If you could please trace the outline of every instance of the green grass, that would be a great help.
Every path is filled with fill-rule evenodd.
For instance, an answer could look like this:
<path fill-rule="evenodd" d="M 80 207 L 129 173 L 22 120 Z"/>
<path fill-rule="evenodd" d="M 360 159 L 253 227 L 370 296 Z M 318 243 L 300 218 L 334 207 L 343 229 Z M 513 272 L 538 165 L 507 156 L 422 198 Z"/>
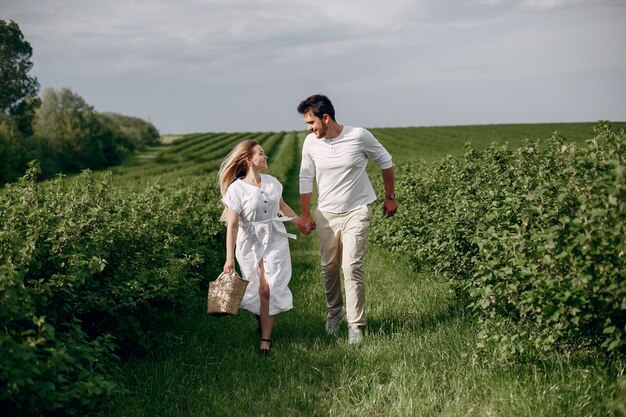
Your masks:
<path fill-rule="evenodd" d="M 477 323 L 455 302 L 447 285 L 433 276 L 412 271 L 407 259 L 373 246 L 369 246 L 366 262 L 368 321 L 363 344 L 349 347 L 345 320 L 339 337 L 326 336 L 324 328 L 325 311 L 316 236 L 301 237 L 290 243 L 294 271 L 290 287 L 294 296 L 294 309 L 277 317 L 272 354 L 268 359 L 257 356 L 259 341 L 253 317 L 244 310 L 234 317 L 217 318 L 205 315 L 204 299 L 199 299 L 188 315 L 176 317 L 164 326 L 164 336 L 146 357 L 124 360 L 123 380 L 129 394 L 117 401 L 122 416 L 392 416 L 586 416 L 619 415 L 611 403 L 621 395 L 614 383 L 624 371 L 624 365 L 584 352 L 568 356 L 555 355 L 548 360 L 540 361 L 531 359 L 523 364 L 498 361 L 495 352 L 483 352 L 476 349 Z M 285 198 L 298 212 L 296 165 L 288 176 Z"/>
<path fill-rule="evenodd" d="M 368 306 L 369 319 L 364 341 L 359 347 L 347 345 L 345 321 L 339 338 L 326 336 L 324 329 L 325 311 L 314 239 L 301 238 L 293 248 L 294 273 L 291 287 L 294 294 L 295 309 L 278 317 L 273 337 L 274 343 L 271 358 L 257 357 L 258 340 L 252 315 L 242 312 L 236 317 L 218 318 L 205 316 L 200 302 L 196 312 L 176 324 L 178 341 L 156 350 L 145 359 L 125 364 L 126 384 L 131 393 L 122 402 L 123 415 L 132 416 L 420 416 L 575 416 L 608 415 L 607 403 L 616 395 L 611 386 L 619 370 L 589 357 L 554 357 L 549 363 L 503 364 L 485 358 L 475 349 L 476 325 L 450 298 L 447 287 L 430 276 L 412 272 L 406 261 L 379 250 L 370 250 L 367 262 Z"/>

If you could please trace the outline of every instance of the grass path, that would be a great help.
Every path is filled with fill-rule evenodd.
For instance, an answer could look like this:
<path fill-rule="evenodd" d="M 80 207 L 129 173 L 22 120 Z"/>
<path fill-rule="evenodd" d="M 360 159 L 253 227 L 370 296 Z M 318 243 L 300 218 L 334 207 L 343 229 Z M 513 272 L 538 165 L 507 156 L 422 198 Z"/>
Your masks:
<path fill-rule="evenodd" d="M 294 275 L 291 287 L 294 293 L 295 309 L 277 318 L 272 356 L 263 360 L 256 355 L 258 341 L 253 318 L 244 312 L 233 318 L 208 318 L 200 311 L 179 324 L 179 343 L 170 343 L 148 358 L 127 367 L 130 396 L 123 406 L 124 415 L 135 416 L 537 416 L 581 416 L 606 415 L 607 399 L 611 398 L 610 371 L 584 360 L 572 361 L 556 358 L 554 363 L 507 366 L 490 366 L 477 361 L 473 345 L 477 329 L 470 319 L 451 303 L 445 286 L 428 276 L 412 273 L 406 262 L 397 260 L 378 250 L 370 250 L 367 266 L 369 321 L 364 341 L 360 346 L 347 346 L 345 321 L 339 338 L 329 337 L 324 332 L 324 303 L 313 241 L 302 239 L 293 249 Z"/>
<path fill-rule="evenodd" d="M 491 416 L 582 416 L 609 415 L 610 401 L 616 395 L 611 384 L 619 370 L 586 358 L 554 358 L 552 362 L 517 365 L 500 365 L 496 361 L 480 360 L 474 348 L 477 326 L 451 299 L 447 286 L 429 275 L 414 273 L 406 260 L 373 246 L 369 248 L 366 263 L 368 323 L 363 344 L 349 347 L 345 320 L 339 338 L 326 336 L 324 329 L 325 307 L 319 272 L 316 236 L 300 237 L 291 243 L 294 274 L 290 286 L 294 295 L 294 309 L 277 317 L 272 356 L 264 359 L 257 356 L 258 340 L 253 317 L 245 311 L 234 317 L 218 318 L 205 316 L 203 299 L 192 314 L 169 324 L 173 334 L 144 359 L 126 362 L 123 369 L 129 394 L 120 405 L 124 416 Z M 297 211 L 297 175 L 292 174 L 284 197 Z"/>

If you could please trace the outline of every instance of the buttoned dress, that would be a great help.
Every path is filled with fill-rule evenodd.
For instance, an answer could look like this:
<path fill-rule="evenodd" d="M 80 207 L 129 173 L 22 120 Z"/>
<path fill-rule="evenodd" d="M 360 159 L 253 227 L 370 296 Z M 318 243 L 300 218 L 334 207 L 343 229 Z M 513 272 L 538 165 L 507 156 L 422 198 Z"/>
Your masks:
<path fill-rule="evenodd" d="M 238 179 L 231 183 L 222 199 L 224 204 L 239 214 L 240 219 L 235 248 L 235 255 L 242 274 L 249 282 L 240 307 L 256 314 L 260 314 L 259 277 L 259 261 L 263 261 L 265 277 L 270 289 L 269 314 L 274 315 L 289 310 L 293 307 L 292 294 L 288 286 L 292 272 L 288 238 L 295 238 L 295 235 L 287 233 L 283 222 L 292 219 L 278 216 L 283 187 L 277 179 L 269 175 L 261 174 L 261 187 L 256 187 Z"/>

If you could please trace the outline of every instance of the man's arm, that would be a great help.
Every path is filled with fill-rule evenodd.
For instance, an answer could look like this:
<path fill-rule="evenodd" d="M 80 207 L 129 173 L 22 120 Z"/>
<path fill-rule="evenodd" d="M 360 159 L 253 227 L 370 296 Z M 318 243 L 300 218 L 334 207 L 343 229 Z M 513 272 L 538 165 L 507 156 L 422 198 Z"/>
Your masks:
<path fill-rule="evenodd" d="M 310 210 L 313 187 L 313 181 L 315 177 L 315 165 L 309 154 L 306 139 L 302 149 L 302 157 L 299 175 L 299 188 L 300 194 L 302 215 L 300 217 L 300 222 L 299 227 L 301 232 L 305 235 L 309 235 L 311 231 L 316 229 L 315 222 L 311 215 Z"/>
<path fill-rule="evenodd" d="M 305 193 L 300 195 L 302 215 L 300 217 L 300 229 L 301 233 L 307 235 L 316 228 L 315 222 L 310 213 L 310 208 L 312 193 Z"/>
<path fill-rule="evenodd" d="M 395 196 L 394 176 L 393 167 L 389 167 L 391 168 L 381 169 L 382 178 L 384 183 L 385 193 L 385 199 L 383 205 L 383 214 L 386 218 L 391 217 L 396 213 L 398 206 Z"/>

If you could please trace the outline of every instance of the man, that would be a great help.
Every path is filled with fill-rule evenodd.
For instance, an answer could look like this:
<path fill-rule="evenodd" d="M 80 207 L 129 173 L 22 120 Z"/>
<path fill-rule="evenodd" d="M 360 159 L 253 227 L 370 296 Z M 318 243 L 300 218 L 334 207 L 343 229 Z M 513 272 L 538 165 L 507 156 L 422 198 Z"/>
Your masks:
<path fill-rule="evenodd" d="M 297 110 L 302 115 L 310 133 L 305 139 L 302 151 L 302 159 L 300 171 L 300 189 L 302 212 L 300 229 L 305 236 L 317 228 L 320 244 L 322 276 L 325 287 L 328 312 L 325 330 L 330 334 L 336 334 L 342 317 L 347 313 L 348 331 L 348 342 L 353 345 L 362 341 L 362 328 L 365 324 L 365 291 L 363 266 L 366 240 L 372 213 L 372 204 L 377 198 L 366 172 L 367 161 L 372 160 L 380 166 L 385 190 L 383 209 L 385 217 L 392 217 L 397 209 L 394 191 L 394 177 L 391 156 L 369 131 L 363 128 L 342 125 L 336 122 L 334 106 L 325 95 L 314 95 L 300 102 Z M 317 184 L 318 206 L 313 220 L 310 209 L 314 177 Z M 340 283 L 340 268 L 343 268 L 346 304 L 344 309 Z"/>

